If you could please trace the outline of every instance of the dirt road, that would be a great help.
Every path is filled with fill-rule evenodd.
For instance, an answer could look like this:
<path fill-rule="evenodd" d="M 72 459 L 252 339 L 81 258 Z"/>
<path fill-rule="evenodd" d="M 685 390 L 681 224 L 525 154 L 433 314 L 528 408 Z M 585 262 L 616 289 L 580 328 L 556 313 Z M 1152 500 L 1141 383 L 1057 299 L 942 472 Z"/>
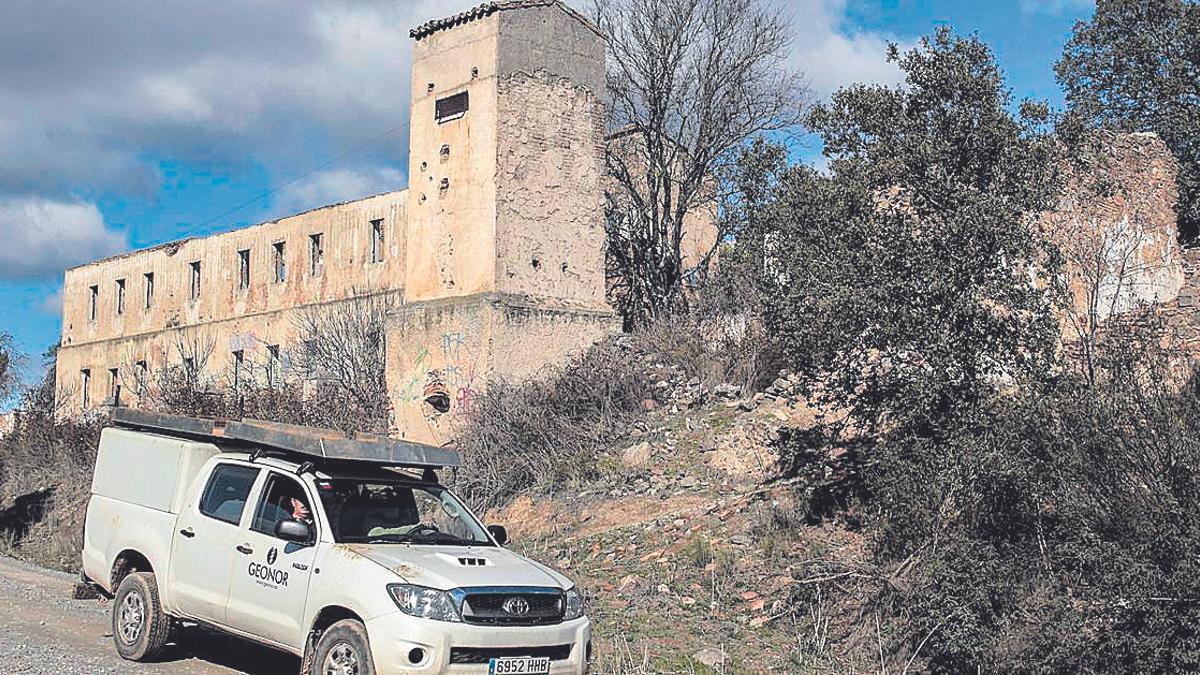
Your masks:
<path fill-rule="evenodd" d="M 194 628 L 185 628 L 179 643 L 170 645 L 161 662 L 153 664 L 133 664 L 117 657 L 112 644 L 109 615 L 110 605 L 94 600 L 71 600 L 75 580 L 72 576 L 39 568 L 8 558 L 0 557 L 0 673 L 121 674 L 199 674 L 222 673 L 291 674 L 299 671 L 298 660 L 284 654 Z"/>

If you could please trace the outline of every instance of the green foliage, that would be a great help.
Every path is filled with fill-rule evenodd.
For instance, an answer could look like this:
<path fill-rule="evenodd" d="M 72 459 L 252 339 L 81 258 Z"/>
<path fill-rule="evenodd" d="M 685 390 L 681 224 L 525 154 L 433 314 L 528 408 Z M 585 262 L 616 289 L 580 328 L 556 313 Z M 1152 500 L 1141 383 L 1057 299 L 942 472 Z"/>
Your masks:
<path fill-rule="evenodd" d="M 1091 124 L 1120 131 L 1150 131 L 1158 133 L 1180 162 L 1179 186 L 1181 195 L 1179 210 L 1181 237 L 1188 241 L 1200 235 L 1200 48 L 1196 39 L 1200 31 L 1200 5 L 1182 0 L 1099 0 L 1092 20 L 1078 23 L 1056 70 L 1072 111 Z"/>
<path fill-rule="evenodd" d="M 891 53 L 906 75 L 906 87 L 853 86 L 836 93 L 829 104 L 815 107 L 810 126 L 823 138 L 830 173 L 793 168 L 779 176 L 779 189 L 748 231 L 763 251 L 765 295 L 778 299 L 767 308 L 767 320 L 794 368 L 820 383 L 823 402 L 851 410 L 855 421 L 869 426 L 882 422 L 922 427 L 931 434 L 943 413 L 957 402 L 979 399 L 1001 384 L 1028 380 L 1045 371 L 1057 334 L 1048 296 L 1032 274 L 1047 257 L 1027 226 L 1029 217 L 1050 205 L 1060 186 L 1053 138 L 1043 127 L 1045 112 L 1027 104 L 1018 118 L 1009 113 L 1010 98 L 989 49 L 975 37 L 958 37 L 944 29 L 907 54 Z M 761 176 L 773 174 L 769 164 L 750 167 Z"/>
<path fill-rule="evenodd" d="M 805 480 L 808 518 L 838 517 L 864 529 L 874 549 L 873 568 L 850 601 L 880 615 L 879 658 L 899 669 L 909 664 L 937 672 L 1178 672 L 1200 668 L 1200 381 L 1174 387 L 1154 324 L 1142 335 L 1108 325 L 1092 379 L 1075 379 L 1061 361 L 1052 294 L 1041 280 L 1054 279 L 1059 255 L 1030 231 L 1032 218 L 1053 205 L 1081 128 L 1064 124 L 1071 137 L 1051 135 L 1045 107 L 1025 104 L 1015 116 L 1000 74 L 986 45 L 943 29 L 897 60 L 906 77 L 906 87 L 853 86 L 812 111 L 811 126 L 825 143 L 828 172 L 786 166 L 778 153 L 762 147 L 742 158 L 739 180 L 746 226 L 734 257 L 756 273 L 769 326 L 790 366 L 806 376 L 812 395 L 840 421 L 782 434 L 777 444 L 787 470 Z M 1124 3 L 1101 3 L 1102 14 Z"/>

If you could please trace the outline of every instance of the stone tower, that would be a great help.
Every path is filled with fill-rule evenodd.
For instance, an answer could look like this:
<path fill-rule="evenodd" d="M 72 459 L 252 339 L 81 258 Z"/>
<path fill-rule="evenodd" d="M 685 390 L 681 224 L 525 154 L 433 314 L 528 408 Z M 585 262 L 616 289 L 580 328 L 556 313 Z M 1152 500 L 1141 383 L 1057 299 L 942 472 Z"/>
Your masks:
<path fill-rule="evenodd" d="M 430 22 L 414 30 L 410 139 L 409 239 L 406 296 L 409 301 L 491 292 L 546 297 L 603 307 L 603 216 L 605 40 L 597 28 L 577 12 L 554 0 L 514 0 L 483 5 L 463 14 Z"/>

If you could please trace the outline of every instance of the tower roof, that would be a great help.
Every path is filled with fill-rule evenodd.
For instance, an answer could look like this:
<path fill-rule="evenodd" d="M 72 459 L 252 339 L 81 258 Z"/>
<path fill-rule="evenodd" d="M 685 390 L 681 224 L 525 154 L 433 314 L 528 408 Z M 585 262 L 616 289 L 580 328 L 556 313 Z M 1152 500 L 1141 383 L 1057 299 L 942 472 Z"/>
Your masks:
<path fill-rule="evenodd" d="M 410 30 L 410 37 L 419 40 L 435 32 L 487 17 L 496 12 L 501 11 L 556 6 L 580 22 L 601 37 L 605 37 L 602 31 L 590 20 L 582 14 L 566 5 L 560 0 L 495 0 L 490 2 L 486 2 L 454 15 L 428 21 Z"/>

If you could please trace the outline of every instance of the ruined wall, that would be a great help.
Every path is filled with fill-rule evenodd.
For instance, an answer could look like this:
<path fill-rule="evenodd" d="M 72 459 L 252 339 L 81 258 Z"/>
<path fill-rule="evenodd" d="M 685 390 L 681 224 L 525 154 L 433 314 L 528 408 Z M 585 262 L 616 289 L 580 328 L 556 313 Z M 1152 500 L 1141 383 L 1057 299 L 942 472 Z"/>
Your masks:
<path fill-rule="evenodd" d="M 548 367 L 563 363 L 618 327 L 611 311 L 582 311 L 573 307 L 558 307 L 542 302 L 532 302 L 521 296 L 494 293 L 408 304 L 396 311 L 388 332 L 388 390 L 396 408 L 394 434 L 427 442 L 443 443 L 453 439 L 463 414 L 470 411 L 473 400 L 497 379 L 516 381 L 541 374 Z"/>
<path fill-rule="evenodd" d="M 1175 178 L 1178 166 L 1164 143 L 1155 134 L 1137 133 L 1133 134 L 1101 134 L 1096 141 L 1096 151 L 1084 157 L 1082 166 L 1073 167 L 1056 209 L 1041 216 L 1038 226 L 1063 254 L 1076 323 L 1090 313 L 1099 322 L 1149 304 L 1174 301 L 1185 281 L 1174 206 L 1178 197 Z"/>
<path fill-rule="evenodd" d="M 494 291 L 496 186 L 495 181 L 496 134 L 496 54 L 500 18 L 496 14 L 424 36 L 413 45 L 412 100 L 410 111 L 409 218 L 414 236 L 408 252 L 406 279 L 407 296 L 415 301 Z M 461 117 L 440 121 L 436 117 L 436 101 L 464 92 L 468 94 L 469 108 Z"/>
<path fill-rule="evenodd" d="M 603 307 L 604 243 L 603 200 L 605 114 L 604 93 L 604 40 L 593 28 L 553 5 L 503 14 L 499 41 L 497 206 L 496 229 L 497 253 L 496 288 L 501 292 L 570 299 L 590 308 Z"/>
<path fill-rule="evenodd" d="M 265 362 L 267 345 L 286 345 L 293 341 L 293 309 L 333 302 L 364 293 L 402 293 L 405 240 L 405 191 L 401 191 L 314 210 L 283 219 L 204 238 L 194 238 L 103 260 L 66 271 L 63 293 L 63 334 L 57 362 L 58 391 L 79 394 L 84 368 L 91 373 L 90 403 L 96 404 L 107 398 L 109 369 L 130 370 L 140 360 L 152 370 L 181 362 L 180 342 L 209 344 L 214 366 L 224 368 L 239 349 L 250 362 Z M 382 261 L 371 261 L 373 224 L 381 220 L 383 235 Z M 275 245 L 283 243 L 284 281 L 276 282 Z M 192 264 L 200 263 L 200 297 L 191 298 Z M 321 264 L 313 266 L 310 236 L 321 234 Z M 249 283 L 243 288 L 240 252 L 249 250 Z M 125 280 L 124 312 L 117 313 L 117 282 Z M 153 294 L 149 307 L 145 306 L 146 274 L 153 274 Z M 91 287 L 98 288 L 94 320 L 92 315 Z"/>

